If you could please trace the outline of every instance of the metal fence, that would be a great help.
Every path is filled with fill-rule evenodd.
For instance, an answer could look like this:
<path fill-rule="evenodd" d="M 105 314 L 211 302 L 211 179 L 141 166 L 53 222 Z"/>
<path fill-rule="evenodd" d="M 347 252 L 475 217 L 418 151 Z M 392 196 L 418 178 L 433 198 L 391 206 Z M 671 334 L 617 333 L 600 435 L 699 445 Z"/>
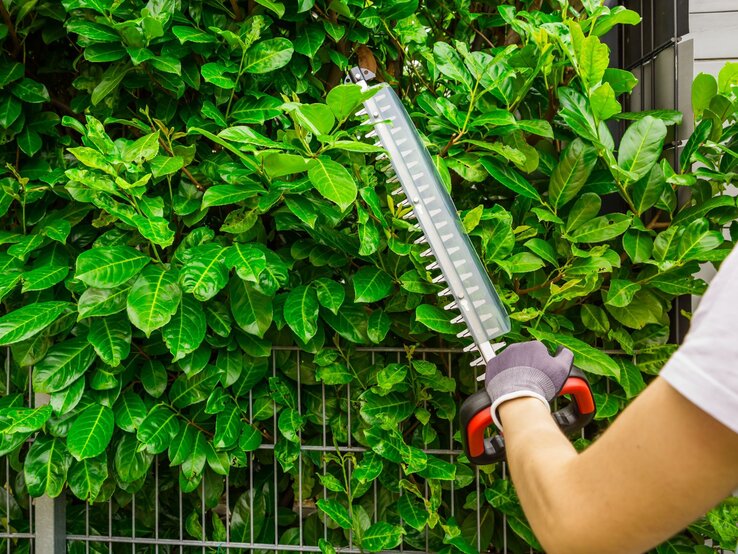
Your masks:
<path fill-rule="evenodd" d="M 158 455 L 148 473 L 145 485 L 134 494 L 119 490 L 105 501 L 91 504 L 79 501 L 70 494 L 53 499 L 43 497 L 30 502 L 24 490 L 21 465 L 18 460 L 5 458 L 3 462 L 4 490 L 0 502 L 0 553 L 76 554 L 89 553 L 156 553 L 319 552 L 318 539 L 329 537 L 330 530 L 325 518 L 319 516 L 314 497 L 290 498 L 284 494 L 291 478 L 281 468 L 274 453 L 279 440 L 265 441 L 256 451 L 249 453 L 247 468 L 222 477 L 207 470 L 198 490 L 187 493 L 180 487 L 177 478 L 179 467 L 170 468 L 166 455 Z M 297 491 L 303 491 L 304 463 L 314 464 L 325 476 L 327 469 L 326 455 L 353 453 L 359 460 L 366 450 L 352 439 L 352 411 L 348 410 L 348 434 L 345 443 L 333 444 L 325 413 L 326 403 L 332 401 L 333 387 L 318 384 L 323 412 L 321 435 L 302 441 L 298 456 Z M 483 498 L 480 471 L 478 467 L 463 486 L 449 480 L 442 492 L 442 507 L 438 512 L 444 517 L 454 517 L 462 506 L 478 530 L 488 524 L 493 509 Z M 414 350 L 414 357 L 435 362 L 449 376 L 458 376 L 458 369 L 471 374 L 469 355 L 457 349 L 424 348 Z M 376 478 L 368 492 L 367 512 L 373 523 L 383 518 L 381 510 L 403 493 L 390 491 Z M 443 435 L 443 444 L 436 448 L 423 448 L 427 452 L 453 464 L 461 452 L 454 436 L 457 430 L 456 421 L 449 421 L 439 435 Z M 303 413 L 305 389 L 300 382 L 302 354 L 297 348 L 275 346 L 271 356 L 271 376 L 279 373 L 278 359 L 288 355 L 297 365 L 298 410 Z M 356 355 L 367 357 L 370 364 L 406 361 L 406 353 L 403 347 L 389 348 L 356 348 Z M 429 552 L 430 531 L 427 527 L 410 541 L 405 540 L 396 552 Z M 480 551 L 508 552 L 507 525 L 503 523 L 505 530 L 498 550 L 483 544 L 482 532 L 476 533 L 474 546 Z M 349 531 L 347 546 L 337 548 L 338 552 L 361 553 Z M 4 381 L 8 392 L 20 384 L 10 381 L 9 355 L 6 359 Z M 45 399 L 28 390 L 28 406 L 39 405 Z M 351 385 L 347 385 L 342 401 L 352 402 Z M 249 395 L 249 415 L 253 417 L 254 401 Z M 271 415 L 272 430 L 277 428 L 277 416 Z M 327 499 L 328 491 L 323 486 L 322 497 Z M 428 494 L 428 483 L 420 484 Z M 449 393 L 453 403 L 458 400 Z"/>

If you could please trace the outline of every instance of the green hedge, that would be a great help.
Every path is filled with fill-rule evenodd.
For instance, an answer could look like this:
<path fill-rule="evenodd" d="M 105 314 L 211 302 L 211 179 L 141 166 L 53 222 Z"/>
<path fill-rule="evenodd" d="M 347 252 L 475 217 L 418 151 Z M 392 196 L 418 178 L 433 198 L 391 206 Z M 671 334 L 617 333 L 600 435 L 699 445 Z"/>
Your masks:
<path fill-rule="evenodd" d="M 609 67 L 609 51 L 599 38 L 619 24 L 638 24 L 639 16 L 628 9 L 600 7 L 601 0 L 427 1 L 300 0 L 296 2 L 183 0 L 42 0 L 2 5 L 0 88 L 1 171 L 0 338 L 7 380 L 0 382 L 0 453 L 9 461 L 13 510 L 0 506 L 0 515 L 20 531 L 29 496 L 58 495 L 66 487 L 79 499 L 112 502 L 116 534 L 129 532 L 131 494 L 138 498 L 137 529 L 152 532 L 151 498 L 160 490 L 163 510 L 175 511 L 178 485 L 185 493 L 205 491 L 207 517 L 204 530 L 198 515 L 199 501 L 186 496 L 187 537 L 225 540 L 224 501 L 228 492 L 231 540 L 296 543 L 301 512 L 306 539 L 328 553 L 351 540 L 365 551 L 425 547 L 440 552 L 499 550 L 506 534 L 511 553 L 539 548 L 500 466 L 481 467 L 479 494 L 466 458 L 438 456 L 425 451 L 461 447 L 453 425 L 458 404 L 475 389 L 475 376 L 463 358 L 417 354 L 416 346 L 461 347 L 414 240 L 372 146 L 360 138 L 370 130 L 353 116 L 363 97 L 357 86 L 341 84 L 348 67 L 362 64 L 399 90 L 514 321 L 508 341 L 534 338 L 571 348 L 592 381 L 598 404 L 597 422 L 577 444 L 584 446 L 641 390 L 676 348 L 669 341 L 669 314 L 675 297 L 703 292 L 706 283 L 692 276 L 703 262 L 720 263 L 733 245 L 722 228 L 738 216 L 735 199 L 721 195 L 735 168 L 735 65 L 725 68 L 718 82 L 702 75 L 695 84 L 695 110 L 701 121 L 675 169 L 660 157 L 680 113 L 623 113 L 620 100 L 637 82 L 632 73 Z M 725 504 L 658 552 L 705 552 L 704 537 L 734 549 L 736 507 Z M 25 409 L 29 377 L 34 391 L 50 394 L 50 405 Z M 371 346 L 407 346 L 400 356 L 355 349 Z M 162 521 L 159 537 L 178 537 L 179 522 Z M 301 445 L 336 445 L 324 456 Z M 153 485 L 153 460 L 159 463 L 158 488 Z M 73 507 L 70 529 L 82 525 Z M 625 130 L 618 148 L 611 132 Z M 369 450 L 346 453 L 347 443 Z M 92 526 L 107 533 L 105 518 Z"/>

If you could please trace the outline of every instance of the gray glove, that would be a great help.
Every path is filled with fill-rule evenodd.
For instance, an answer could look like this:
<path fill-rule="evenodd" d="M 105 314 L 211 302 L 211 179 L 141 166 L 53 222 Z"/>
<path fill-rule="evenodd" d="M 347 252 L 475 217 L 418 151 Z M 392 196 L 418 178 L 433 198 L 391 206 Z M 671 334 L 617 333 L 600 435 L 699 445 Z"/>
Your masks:
<path fill-rule="evenodd" d="M 560 348 L 554 356 L 550 355 L 545 345 L 537 340 L 529 342 L 509 345 L 499 356 L 492 359 L 487 365 L 485 380 L 485 387 L 492 402 L 491 411 L 494 422 L 498 429 L 503 430 L 496 410 L 504 402 L 515 398 L 526 397 L 538 398 L 550 409 L 550 403 L 562 388 L 568 378 L 573 362 L 573 353 L 564 347 Z"/>

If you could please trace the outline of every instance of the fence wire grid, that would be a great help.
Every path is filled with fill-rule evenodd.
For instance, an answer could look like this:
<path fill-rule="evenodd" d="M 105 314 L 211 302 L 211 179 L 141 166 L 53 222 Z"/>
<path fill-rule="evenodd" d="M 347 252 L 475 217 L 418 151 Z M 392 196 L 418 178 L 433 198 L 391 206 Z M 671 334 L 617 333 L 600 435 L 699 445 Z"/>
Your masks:
<path fill-rule="evenodd" d="M 270 359 L 270 376 L 277 377 L 286 355 L 295 365 L 297 409 L 304 416 L 306 390 L 319 388 L 322 414 L 319 436 L 304 440 L 300 431 L 296 479 L 283 470 L 274 452 L 284 438 L 278 437 L 276 409 L 264 423 L 266 437 L 256 451 L 249 452 L 247 466 L 222 477 L 207 469 L 196 491 L 184 492 L 178 481 L 179 467 L 170 467 L 166 454 L 156 456 L 141 488 L 132 494 L 119 489 L 107 499 L 90 504 L 67 494 L 55 499 L 42 498 L 31 501 L 24 489 L 22 465 L 18 459 L 3 458 L 4 489 L 0 498 L 0 554 L 61 554 L 87 554 L 150 553 L 154 554 L 320 552 L 319 539 L 335 541 L 340 531 L 317 508 L 316 501 L 331 494 L 325 486 L 306 482 L 305 467 L 315 467 L 315 473 L 328 473 L 328 456 L 352 454 L 359 460 L 368 449 L 355 442 L 352 433 L 358 409 L 346 410 L 347 440 L 336 443 L 326 415 L 326 402 L 333 402 L 337 387 L 318 384 L 306 387 L 300 382 L 305 354 L 295 347 L 274 347 Z M 509 551 L 506 517 L 493 509 L 484 498 L 479 467 L 464 480 L 443 481 L 441 517 L 456 517 L 463 506 L 469 520 L 467 526 L 477 528 L 472 541 L 479 552 L 521 552 L 519 547 Z M 374 480 L 369 490 L 356 503 L 363 507 L 373 524 L 382 519 L 403 492 L 400 486 L 394 493 L 385 484 L 396 481 L 384 475 Z M 465 374 L 467 380 L 474 379 L 470 356 L 459 349 L 416 348 L 413 357 L 434 362 L 450 377 Z M 443 444 L 422 450 L 452 464 L 460 454 L 456 417 L 442 423 L 447 429 L 437 429 Z M 353 356 L 363 356 L 369 364 L 407 363 L 405 347 L 387 348 L 357 348 Z M 412 553 L 433 552 L 432 530 L 428 527 L 404 539 L 395 552 Z M 502 519 L 502 536 L 497 538 L 498 547 L 491 545 L 482 530 L 496 517 Z M 365 553 L 355 542 L 352 531 L 345 531 L 344 546 L 335 546 L 338 553 Z M 356 403 L 350 384 L 343 387 L 343 397 L 336 402 Z M 8 392 L 13 386 L 8 355 L 6 359 L 4 384 Z M 40 404 L 30 388 L 30 372 L 26 385 L 28 407 Z M 251 391 L 247 400 L 250 419 L 257 408 Z M 397 480 L 404 477 L 400 466 L 390 466 L 398 470 Z M 428 484 L 424 479 L 421 485 L 428 496 Z M 459 401 L 454 393 L 448 393 L 453 403 Z M 303 493 L 290 496 L 290 488 Z M 353 469 L 349 461 L 348 480 Z M 522 552 L 534 552 L 526 547 Z"/>

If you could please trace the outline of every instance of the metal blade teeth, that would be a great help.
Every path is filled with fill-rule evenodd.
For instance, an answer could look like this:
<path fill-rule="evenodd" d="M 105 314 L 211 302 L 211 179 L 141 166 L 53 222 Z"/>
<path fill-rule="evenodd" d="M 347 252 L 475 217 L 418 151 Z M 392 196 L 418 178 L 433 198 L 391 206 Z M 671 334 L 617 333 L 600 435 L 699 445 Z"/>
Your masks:
<path fill-rule="evenodd" d="M 444 310 L 448 310 L 446 311 L 458 309 L 458 305 L 456 301 L 454 301 L 444 306 Z"/>
<path fill-rule="evenodd" d="M 414 241 L 414 244 L 427 244 L 428 242 L 428 238 L 424 235 Z"/>
<path fill-rule="evenodd" d="M 440 268 L 439 263 L 434 261 L 430 264 L 427 265 L 425 269 L 428 271 L 433 271 Z"/>
<path fill-rule="evenodd" d="M 388 183 L 398 183 L 399 181 L 399 177 L 398 179 L 397 175 L 390 176 L 387 180 Z"/>
<path fill-rule="evenodd" d="M 391 193 L 392 196 L 396 196 L 404 193 L 404 189 L 401 187 L 400 187 L 391 192 Z"/>
<path fill-rule="evenodd" d="M 368 113 L 366 109 L 362 109 L 358 111 L 355 114 L 356 117 L 364 117 L 368 116 Z"/>
<path fill-rule="evenodd" d="M 368 138 L 372 138 L 377 137 L 377 131 L 375 130 L 373 130 L 364 135 Z"/>
<path fill-rule="evenodd" d="M 411 227 L 411 231 L 423 231 L 423 230 L 420 224 L 415 224 Z"/>
<path fill-rule="evenodd" d="M 442 297 L 445 296 L 451 296 L 452 294 L 452 292 L 450 288 L 446 288 L 444 289 L 438 293 L 438 296 Z"/>
<path fill-rule="evenodd" d="M 406 207 L 410 205 L 410 201 L 407 199 L 403 199 L 405 200 L 400 201 L 397 205 L 398 208 L 402 208 Z"/>
<path fill-rule="evenodd" d="M 442 274 L 441 274 L 432 279 L 432 282 L 435 284 L 441 283 L 446 281 L 445 276 Z"/>
<path fill-rule="evenodd" d="M 471 337 L 471 332 L 467 329 L 464 330 L 456 334 L 457 338 L 464 338 Z"/>
<path fill-rule="evenodd" d="M 423 251 L 420 255 L 422 257 L 429 257 L 433 255 L 433 250 L 430 248 L 426 249 L 428 250 Z"/>
<path fill-rule="evenodd" d="M 453 324 L 457 324 L 465 322 L 464 321 L 463 316 L 457 316 L 451 320 L 452 325 Z"/>
<path fill-rule="evenodd" d="M 379 161 L 387 160 L 388 158 L 387 154 L 381 153 L 377 155 L 376 160 Z"/>
<path fill-rule="evenodd" d="M 465 347 L 464 347 L 463 351 L 467 353 L 469 352 L 478 351 L 479 349 L 476 343 L 472 343 Z"/>
<path fill-rule="evenodd" d="M 484 357 L 479 357 L 470 363 L 470 364 L 472 367 L 481 366 L 486 364 Z"/>
<path fill-rule="evenodd" d="M 406 214 L 401 219 L 408 220 L 416 217 L 415 214 L 414 210 L 412 210 Z"/>

